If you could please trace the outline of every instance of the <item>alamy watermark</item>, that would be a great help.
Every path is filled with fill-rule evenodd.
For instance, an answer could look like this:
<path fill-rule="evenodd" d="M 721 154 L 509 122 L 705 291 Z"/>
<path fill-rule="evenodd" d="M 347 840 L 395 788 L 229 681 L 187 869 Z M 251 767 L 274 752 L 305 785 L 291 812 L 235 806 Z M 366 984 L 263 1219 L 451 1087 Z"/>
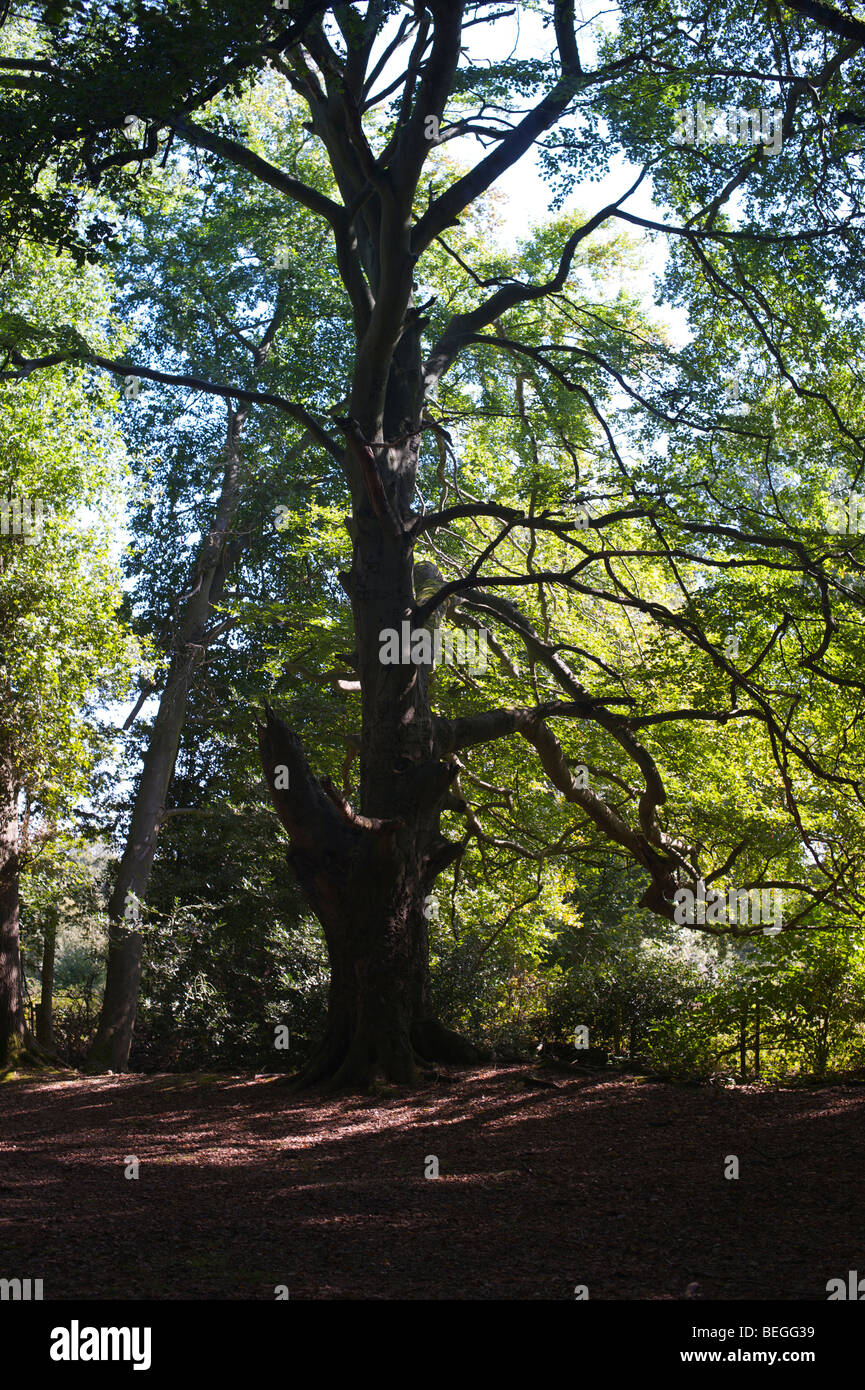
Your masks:
<path fill-rule="evenodd" d="M 128 929 L 135 929 L 140 925 L 141 919 L 141 901 L 131 888 L 127 892 L 124 902 L 124 910 L 123 915 Z"/>
<path fill-rule="evenodd" d="M 672 142 L 677 145 L 709 145 L 714 144 L 743 145 L 762 145 L 771 156 L 777 154 L 781 148 L 783 132 L 783 112 L 779 109 L 770 110 L 765 108 L 746 110 L 740 107 L 716 108 L 707 106 L 702 100 L 693 107 L 678 108 L 673 114 L 675 126 Z"/>
<path fill-rule="evenodd" d="M 34 544 L 42 539 L 45 510 L 43 500 L 39 498 L 14 497 L 0 498 L 0 536 L 20 536 L 25 544 Z"/>
<path fill-rule="evenodd" d="M 131 1362 L 134 1371 L 150 1369 L 153 1331 L 150 1327 L 111 1327 L 81 1326 L 77 1319 L 72 1319 L 69 1327 L 59 1326 L 52 1329 L 49 1354 L 52 1361 L 65 1362 L 76 1361 Z"/>
<path fill-rule="evenodd" d="M 21 496 L 0 497 L 0 538 L 20 538 L 24 544 L 35 545 L 44 539 L 46 521 L 59 528 L 63 534 L 87 536 L 93 523 L 85 517 L 64 515 L 65 508 L 44 499 Z"/>
<path fill-rule="evenodd" d="M 145 129 L 145 124 L 140 118 L 133 114 L 129 114 L 124 117 L 121 127 L 121 131 L 125 138 L 131 142 L 138 139 Z"/>
<path fill-rule="evenodd" d="M 841 1276 L 829 1279 L 826 1285 L 827 1301 L 865 1301 L 865 1278 L 859 1278 L 858 1271 L 848 1270 L 846 1282 Z"/>
<path fill-rule="evenodd" d="M 443 632 L 439 626 L 432 632 L 424 627 L 412 629 L 409 620 L 403 620 L 400 632 L 393 628 L 383 629 L 379 635 L 380 646 L 379 659 L 382 665 L 438 665 L 444 660 L 446 664 L 464 666 L 473 673 L 484 673 L 487 668 L 487 630 L 482 628 L 474 633 L 460 630 Z"/>
<path fill-rule="evenodd" d="M 0 1301 L 41 1301 L 43 1297 L 43 1280 L 27 1278 L 23 1279 L 17 1278 L 10 1279 L 2 1278 L 0 1282 Z"/>
<path fill-rule="evenodd" d="M 827 531 L 831 534 L 846 534 L 853 535 L 865 533 L 865 497 L 856 495 L 851 491 L 846 499 L 842 497 L 833 497 L 829 499 L 829 515 L 827 521 Z"/>
<path fill-rule="evenodd" d="M 696 893 L 688 887 L 679 887 L 674 894 L 674 920 L 677 925 L 736 924 L 763 924 L 764 934 L 773 935 L 781 932 L 783 923 L 783 890 L 772 888 L 730 889 L 726 895 L 722 890 L 707 889 L 703 880 L 698 880 Z"/>
<path fill-rule="evenodd" d="M 730 375 L 725 378 L 723 391 L 724 401 L 723 409 L 727 414 L 740 417 L 749 413 L 751 406 L 741 398 L 741 387 L 742 383 L 739 377 Z"/>

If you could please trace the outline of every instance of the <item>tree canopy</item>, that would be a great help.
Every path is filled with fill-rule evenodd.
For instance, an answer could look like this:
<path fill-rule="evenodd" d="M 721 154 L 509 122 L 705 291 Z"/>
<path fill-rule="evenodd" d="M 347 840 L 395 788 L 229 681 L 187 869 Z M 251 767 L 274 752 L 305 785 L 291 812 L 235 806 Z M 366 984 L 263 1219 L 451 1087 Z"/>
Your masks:
<path fill-rule="evenodd" d="M 161 648 L 175 700 L 143 836 L 141 783 L 126 850 L 143 868 L 116 885 L 108 985 L 121 1067 L 128 1057 L 139 965 L 124 966 L 124 895 L 144 896 L 156 847 L 192 843 L 196 813 L 241 817 L 249 837 L 266 820 L 265 790 L 288 836 L 294 879 L 326 939 L 331 979 L 325 1036 L 305 1079 L 411 1078 L 417 1062 L 477 1055 L 441 1020 L 428 965 L 441 961 L 443 918 L 458 949 L 464 925 L 496 917 L 501 945 L 522 915 L 534 921 L 534 944 L 579 926 L 578 904 L 597 866 L 627 885 L 628 911 L 731 939 L 810 933 L 859 925 L 863 904 L 863 542 L 856 519 L 863 469 L 861 92 L 865 22 L 832 5 L 620 3 L 615 16 L 579 20 L 571 0 L 413 4 L 119 2 L 22 6 L 0 29 L 0 198 L 11 245 L 57 251 L 82 269 L 109 267 L 118 287 L 114 322 L 87 321 L 57 299 L 4 305 L 0 381 L 38 411 L 58 370 L 126 396 L 123 419 L 141 489 L 126 568 L 137 630 Z M 533 150 L 550 189 L 550 210 L 509 247 L 497 228 L 499 184 Z M 483 640 L 486 661 L 431 662 L 435 630 L 459 653 Z M 408 632 L 412 651 L 386 660 L 384 635 Z M 171 887 L 158 858 L 153 892 L 167 910 Z M 650 248 L 659 261 L 654 304 L 646 291 Z M 576 210 L 600 180 L 619 188 Z M 163 700 L 144 766 L 169 715 Z"/>

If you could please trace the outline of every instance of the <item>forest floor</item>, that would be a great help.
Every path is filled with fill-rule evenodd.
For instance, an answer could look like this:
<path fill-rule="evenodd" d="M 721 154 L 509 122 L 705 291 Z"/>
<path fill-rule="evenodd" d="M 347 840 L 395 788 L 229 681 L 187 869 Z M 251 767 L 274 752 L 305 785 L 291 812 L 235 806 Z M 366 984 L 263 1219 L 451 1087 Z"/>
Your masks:
<path fill-rule="evenodd" d="M 247 1075 L 141 1075 L 12 1080 L 0 1088 L 0 1277 L 43 1278 L 45 1299 L 274 1299 L 276 1286 L 286 1285 L 291 1299 L 574 1299 L 576 1285 L 586 1285 L 590 1299 L 826 1299 L 826 1281 L 865 1267 L 865 1205 L 861 1188 L 865 1147 L 865 1086 L 784 1089 L 671 1085 L 623 1075 L 544 1073 L 556 1086 L 537 1084 L 531 1066 L 499 1066 L 453 1071 L 417 1089 L 388 1088 L 363 1097 L 296 1097 L 281 1080 Z M 724 1178 L 730 1154 L 739 1158 L 739 1179 Z M 124 1176 L 132 1154 L 139 1160 L 138 1180 Z M 425 1178 L 430 1155 L 438 1158 L 439 1178 Z"/>

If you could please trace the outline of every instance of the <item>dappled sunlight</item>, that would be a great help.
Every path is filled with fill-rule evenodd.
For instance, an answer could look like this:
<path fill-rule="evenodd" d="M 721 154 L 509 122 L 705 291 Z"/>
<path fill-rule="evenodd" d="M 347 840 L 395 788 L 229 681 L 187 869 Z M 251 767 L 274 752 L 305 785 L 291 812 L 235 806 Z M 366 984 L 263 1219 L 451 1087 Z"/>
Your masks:
<path fill-rule="evenodd" d="M 865 1231 L 848 1170 L 865 1116 L 863 1088 L 787 1089 L 671 1086 L 596 1073 L 541 1087 L 528 1066 L 450 1073 L 447 1086 L 432 1084 L 390 1096 L 296 1096 L 265 1078 L 224 1077 L 201 1086 L 195 1078 L 133 1077 L 9 1086 L 1 1094 L 0 1239 L 23 1265 L 38 1267 L 51 1296 L 273 1298 L 273 1287 L 286 1282 L 293 1298 L 571 1297 L 574 1283 L 588 1281 L 595 1297 L 678 1299 L 695 1279 L 710 1297 L 820 1298 L 827 1277 L 856 1266 Z M 724 1181 L 724 1161 L 734 1153 L 742 1165 L 738 1183 Z M 147 1261 L 134 1260 L 118 1275 L 118 1251 L 147 1251 Z M 124 1165 L 134 1154 L 139 1178 L 124 1178 Z"/>

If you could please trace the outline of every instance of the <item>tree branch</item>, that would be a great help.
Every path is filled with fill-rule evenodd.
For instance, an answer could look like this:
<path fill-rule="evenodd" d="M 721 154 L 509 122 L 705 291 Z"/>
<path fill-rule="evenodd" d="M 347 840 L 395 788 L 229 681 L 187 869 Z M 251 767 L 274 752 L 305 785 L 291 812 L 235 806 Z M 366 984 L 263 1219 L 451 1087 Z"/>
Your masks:
<path fill-rule="evenodd" d="M 9 360 L 17 364 L 21 370 L 0 372 L 0 381 L 22 380 L 35 371 L 70 362 L 79 362 L 99 367 L 116 375 L 137 377 L 165 384 L 183 386 L 227 399 L 263 405 L 272 405 L 305 426 L 317 441 L 336 461 L 343 462 L 343 450 L 318 423 L 311 412 L 279 395 L 211 382 L 190 374 L 172 373 L 106 358 L 99 355 L 73 351 L 56 352 L 40 358 L 26 358 L 15 349 L 9 349 Z"/>

